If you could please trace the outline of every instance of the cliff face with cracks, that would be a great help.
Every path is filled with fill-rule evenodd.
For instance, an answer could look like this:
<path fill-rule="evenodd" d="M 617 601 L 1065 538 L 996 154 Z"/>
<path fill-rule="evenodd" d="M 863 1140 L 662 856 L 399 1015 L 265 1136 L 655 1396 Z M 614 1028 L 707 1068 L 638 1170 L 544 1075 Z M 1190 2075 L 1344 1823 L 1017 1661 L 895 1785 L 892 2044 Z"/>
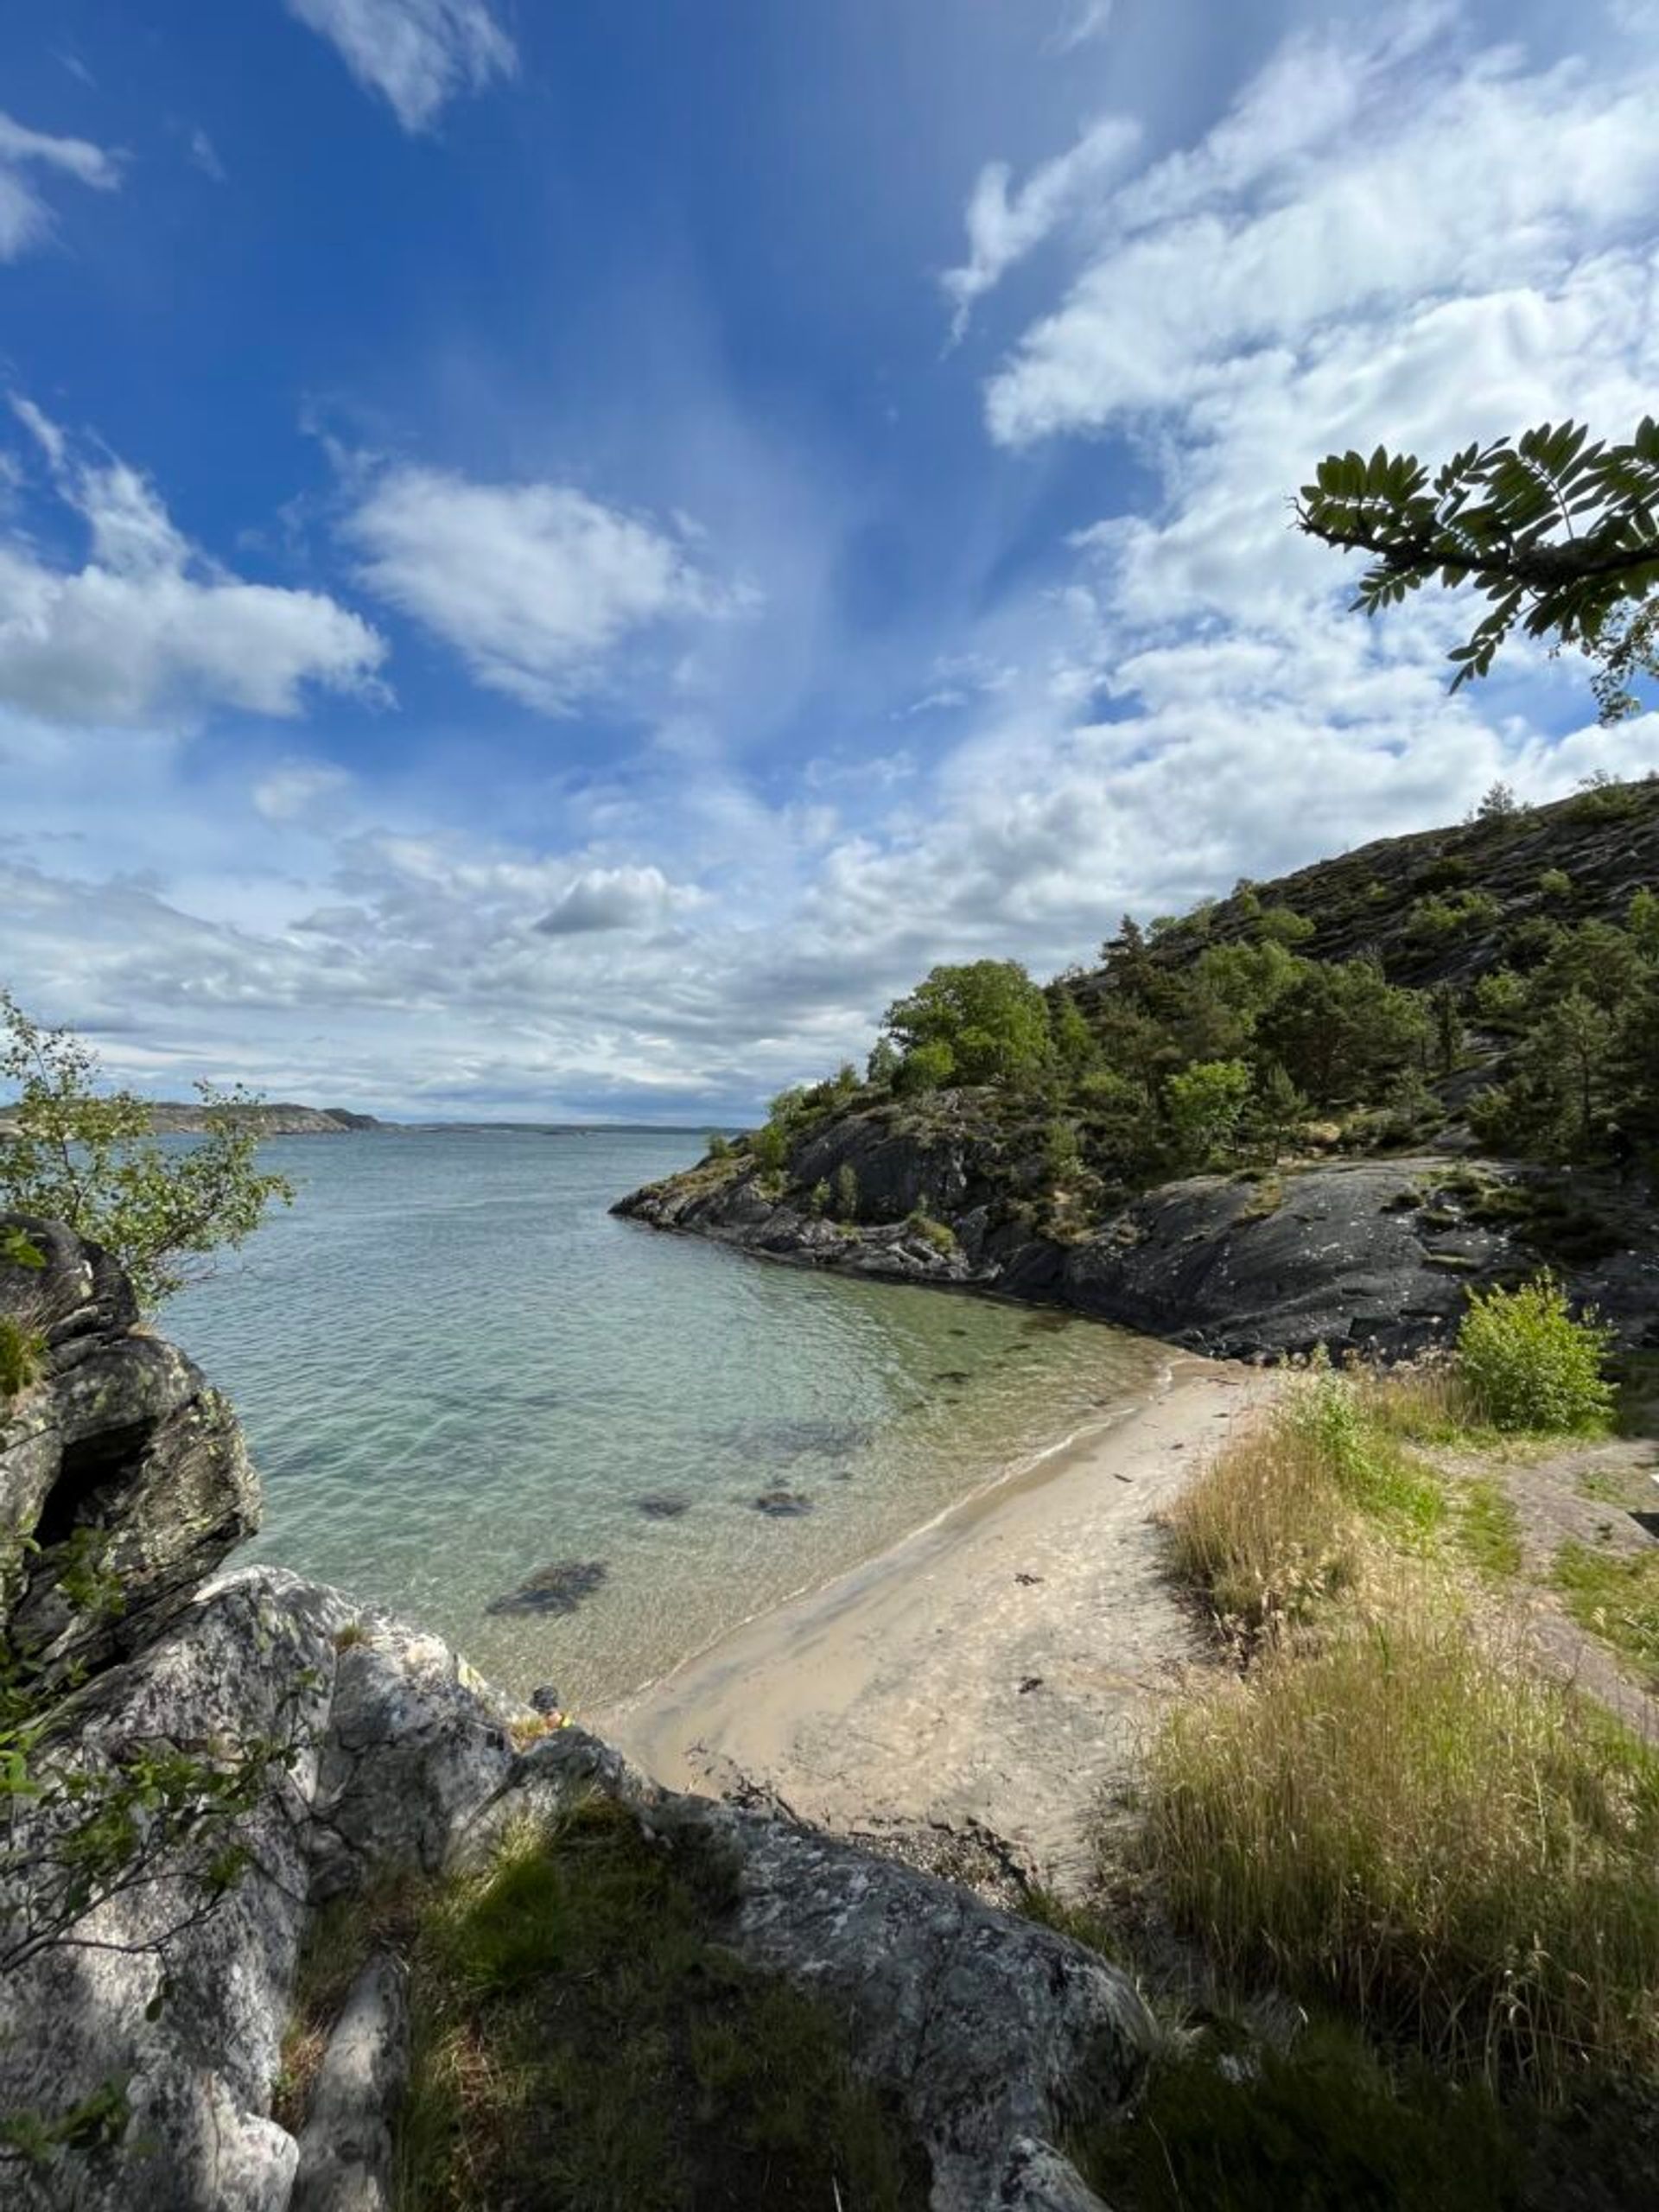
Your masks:
<path fill-rule="evenodd" d="M 392 2203 L 391 2135 L 410 2061 L 404 1960 L 392 1952 L 369 1957 L 337 2020 L 303 2116 L 290 2130 L 271 2111 L 302 1941 L 319 1906 L 410 1872 L 435 1877 L 478 1865 L 508 1829 L 597 1792 L 614 1799 L 669 1851 L 690 1840 L 717 1848 L 734 1873 L 719 1938 L 743 1960 L 832 1999 L 859 2068 L 893 2091 L 930 2166 L 931 2202 L 942 2211 L 1083 2212 L 1096 2203 L 1058 2146 L 1084 2088 L 1096 2111 L 1131 2095 L 1154 2034 L 1132 1985 L 1094 1954 L 944 1883 L 775 1815 L 664 1792 L 596 1739 L 569 1728 L 515 1749 L 534 1719 L 435 1640 L 283 1571 L 213 1572 L 257 1520 L 257 1491 L 232 1414 L 187 1359 L 141 1327 L 124 1279 L 106 1256 L 51 1224 L 22 1224 L 41 1262 L 0 1270 L 0 1308 L 38 1347 L 33 1371 L 0 1406 L 1 1616 L 10 1678 L 31 1686 L 34 1776 L 113 1783 L 175 1756 L 240 1772 L 233 1878 L 206 1882 L 188 1826 L 137 1827 L 142 1878 L 108 1878 L 86 1899 L 61 1884 L 61 1847 L 87 1801 L 73 1791 L 7 1796 L 0 1840 L 0 2196 L 29 2212 L 364 2212 Z"/>
<path fill-rule="evenodd" d="M 1578 1295 L 1594 1300 L 1631 1342 L 1647 1342 L 1659 1306 L 1659 1274 L 1650 1219 L 1633 1203 L 1599 1191 L 1589 1259 L 1564 1257 L 1565 1228 L 1580 1218 L 1554 1179 L 1518 1165 L 1439 1155 L 1319 1162 L 1253 1177 L 1198 1176 L 1133 1198 L 1083 1234 L 1060 1237 L 1035 1231 L 1026 1204 L 1043 1170 L 985 1139 L 969 1100 L 923 1119 L 895 1106 L 847 1114 L 811 1132 L 791 1157 L 784 1178 L 766 1177 L 743 1154 L 713 1161 L 626 1197 L 613 1211 L 655 1227 L 703 1236 L 761 1256 L 868 1277 L 976 1290 L 1063 1306 L 1217 1357 L 1248 1357 L 1308 1351 L 1317 1343 L 1394 1359 L 1448 1339 L 1465 1306 L 1465 1288 L 1506 1281 L 1553 1261 Z M 846 1176 L 856 1192 L 857 1218 L 836 1219 L 812 1211 L 806 1193 Z"/>

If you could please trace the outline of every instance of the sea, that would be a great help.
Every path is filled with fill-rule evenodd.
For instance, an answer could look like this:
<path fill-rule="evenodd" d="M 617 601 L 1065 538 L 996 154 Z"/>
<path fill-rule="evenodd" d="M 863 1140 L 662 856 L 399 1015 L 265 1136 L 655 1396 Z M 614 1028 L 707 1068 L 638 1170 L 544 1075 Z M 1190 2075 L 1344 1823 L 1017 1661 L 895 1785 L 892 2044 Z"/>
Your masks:
<path fill-rule="evenodd" d="M 296 1199 L 161 1312 L 160 1325 L 237 1404 L 264 1484 L 264 1524 L 237 1562 L 270 1561 L 327 1582 L 442 1636 L 488 1675 L 522 1693 L 547 1685 L 578 1713 L 642 1688 L 757 1613 L 864 1561 L 961 1499 L 1129 1412 L 1152 1391 L 1168 1357 L 1159 1345 L 1076 1317 L 959 1294 L 834 1278 L 611 1217 L 613 1200 L 699 1158 L 702 1133 L 600 1128 L 448 1128 L 270 1141 L 260 1156 L 295 1183 Z"/>

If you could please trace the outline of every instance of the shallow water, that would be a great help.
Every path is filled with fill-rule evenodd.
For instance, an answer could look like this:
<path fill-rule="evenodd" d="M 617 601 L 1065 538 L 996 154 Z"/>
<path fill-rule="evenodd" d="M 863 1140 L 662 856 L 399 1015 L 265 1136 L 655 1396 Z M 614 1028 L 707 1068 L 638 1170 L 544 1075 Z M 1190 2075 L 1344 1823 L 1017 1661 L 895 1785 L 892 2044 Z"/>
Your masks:
<path fill-rule="evenodd" d="M 1165 1362 L 1159 1346 L 1079 1319 L 952 1294 L 817 1276 L 609 1217 L 612 1200 L 698 1156 L 699 1137 L 658 1131 L 426 1131 L 272 1141 L 264 1156 L 301 1185 L 297 1204 L 163 1314 L 162 1324 L 238 1403 L 265 1485 L 266 1526 L 239 1557 L 277 1562 L 384 1604 L 454 1643 L 486 1672 L 521 1690 L 550 1681 L 577 1707 L 596 1705 L 652 1679 L 760 1610 L 866 1557 L 1005 1470 L 1143 1398 Z"/>

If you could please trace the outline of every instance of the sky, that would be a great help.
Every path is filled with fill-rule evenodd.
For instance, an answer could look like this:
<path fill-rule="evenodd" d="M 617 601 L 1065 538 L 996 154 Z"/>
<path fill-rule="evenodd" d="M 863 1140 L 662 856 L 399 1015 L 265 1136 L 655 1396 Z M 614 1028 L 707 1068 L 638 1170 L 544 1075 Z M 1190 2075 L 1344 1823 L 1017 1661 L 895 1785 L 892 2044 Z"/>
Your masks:
<path fill-rule="evenodd" d="M 1659 766 L 1659 714 L 1599 729 L 1581 661 L 1515 650 L 1488 683 L 1448 695 L 1445 657 L 1471 612 L 1426 593 L 1374 624 L 1348 611 L 1353 567 L 1294 531 L 1288 503 L 1325 451 L 1382 442 L 1428 457 L 1568 414 L 1624 436 L 1659 394 L 1659 17 L 1656 0 L 1402 0 L 1391 8 L 1276 0 L 10 0 L 0 105 L 0 980 L 32 1014 L 90 1036 L 112 1075 L 165 1096 L 204 1077 L 397 1116 L 723 1122 L 868 1048 L 885 1007 L 937 961 L 1014 957 L 1042 976 L 1091 957 L 1126 911 L 1145 919 L 1379 836 L 1460 818 L 1499 778 L 1531 799 Z"/>

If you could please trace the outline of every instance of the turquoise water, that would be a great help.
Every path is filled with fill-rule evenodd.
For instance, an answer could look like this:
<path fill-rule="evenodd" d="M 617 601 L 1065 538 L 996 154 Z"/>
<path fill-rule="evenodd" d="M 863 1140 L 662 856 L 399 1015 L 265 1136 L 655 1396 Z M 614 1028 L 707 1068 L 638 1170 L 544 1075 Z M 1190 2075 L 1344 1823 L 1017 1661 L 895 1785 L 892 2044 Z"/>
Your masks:
<path fill-rule="evenodd" d="M 595 1705 L 652 1679 L 760 1610 L 874 1553 L 967 1491 L 1142 1397 L 1164 1361 L 1159 1347 L 1084 1321 L 940 1293 L 845 1281 L 781 1267 L 608 1217 L 615 1198 L 697 1157 L 700 1139 L 658 1131 L 444 1130 L 273 1141 L 264 1155 L 299 1185 L 298 1202 L 164 1313 L 163 1324 L 238 1405 L 265 1487 L 265 1528 L 241 1556 L 283 1564 L 391 1607 L 459 1646 L 485 1671 L 520 1690 L 550 1681 L 577 1707 Z M 487 1610 L 540 1570 L 565 1567 L 588 1591 L 569 1612 Z M 755 1508 L 771 1490 L 802 1503 L 784 1514 Z"/>

